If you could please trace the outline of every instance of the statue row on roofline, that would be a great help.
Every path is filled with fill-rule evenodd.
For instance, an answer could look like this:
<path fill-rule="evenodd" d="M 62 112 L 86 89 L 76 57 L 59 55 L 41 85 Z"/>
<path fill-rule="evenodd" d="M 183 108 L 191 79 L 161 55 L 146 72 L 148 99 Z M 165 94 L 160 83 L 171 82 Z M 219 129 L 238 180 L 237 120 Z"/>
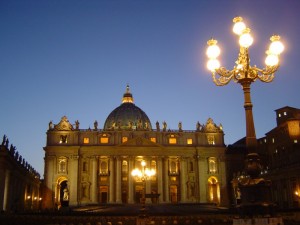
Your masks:
<path fill-rule="evenodd" d="M 58 124 L 53 124 L 52 120 L 49 123 L 49 130 L 66 131 L 74 130 L 79 130 L 79 126 L 80 124 L 78 120 L 76 120 L 74 125 L 72 125 L 69 121 L 66 116 L 63 116 Z M 196 124 L 196 131 L 199 132 L 223 132 L 223 128 L 221 123 L 218 127 L 214 122 L 213 119 L 209 118 L 206 123 L 207 124 L 200 124 L 199 121 Z M 137 129 L 142 130 L 149 130 L 149 125 L 147 124 L 146 123 L 143 127 L 142 125 L 138 123 Z M 164 120 L 162 123 L 162 130 L 163 132 L 172 131 L 169 129 L 167 129 L 167 124 Z M 118 122 L 118 124 L 113 126 L 111 130 L 120 130 L 121 128 L 119 124 Z M 178 131 L 181 132 L 183 131 L 182 126 L 182 122 L 178 122 Z M 96 119 L 94 123 L 94 128 L 93 130 L 97 131 L 98 129 L 98 123 Z M 156 131 L 161 131 L 160 125 L 158 121 L 156 123 Z M 133 123 L 130 123 L 128 127 L 129 130 L 133 129 Z M 88 129 L 91 130 L 91 128 Z M 74 128 L 75 125 L 75 129 Z"/>
<path fill-rule="evenodd" d="M 39 178 L 40 178 L 40 174 L 26 161 L 25 160 L 16 150 L 16 146 L 15 146 L 11 144 L 9 145 L 9 140 L 5 134 L 3 137 L 2 143 L 1 145 L 5 147 L 5 148 L 9 153 L 10 156 L 14 158 L 14 160 L 26 169 L 30 173 Z"/>

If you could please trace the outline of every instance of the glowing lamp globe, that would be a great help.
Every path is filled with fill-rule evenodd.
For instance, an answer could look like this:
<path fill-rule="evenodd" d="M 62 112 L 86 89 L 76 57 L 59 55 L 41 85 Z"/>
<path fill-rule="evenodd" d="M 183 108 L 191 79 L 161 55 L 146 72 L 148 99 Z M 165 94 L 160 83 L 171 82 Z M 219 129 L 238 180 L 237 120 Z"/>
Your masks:
<path fill-rule="evenodd" d="M 266 58 L 265 62 L 267 66 L 274 66 L 278 64 L 279 63 L 279 59 L 277 55 L 271 54 L 269 54 Z"/>
<path fill-rule="evenodd" d="M 216 59 L 210 59 L 209 61 L 208 59 L 207 66 L 208 70 L 212 71 L 212 72 L 219 68 L 220 66 L 220 64 L 218 60 Z"/>
<path fill-rule="evenodd" d="M 284 49 L 284 46 L 280 40 L 280 36 L 276 35 L 275 35 L 270 38 L 271 42 L 272 41 L 269 48 L 270 53 L 273 54 L 278 55 L 282 53 Z"/>
<path fill-rule="evenodd" d="M 246 29 L 246 25 L 245 24 L 242 20 L 243 20 L 242 17 L 235 17 L 233 20 L 234 24 L 233 28 L 233 32 L 238 35 L 241 35 L 243 31 L 244 30 Z"/>
<path fill-rule="evenodd" d="M 240 37 L 239 42 L 240 46 L 247 48 L 251 46 L 253 42 L 253 39 L 249 32 L 250 32 L 250 28 L 249 30 L 248 28 L 244 30 L 242 35 Z"/>
<path fill-rule="evenodd" d="M 220 49 L 217 45 L 217 40 L 211 39 L 207 42 L 208 46 L 206 53 L 207 57 L 211 59 L 216 58 L 220 55 Z"/>

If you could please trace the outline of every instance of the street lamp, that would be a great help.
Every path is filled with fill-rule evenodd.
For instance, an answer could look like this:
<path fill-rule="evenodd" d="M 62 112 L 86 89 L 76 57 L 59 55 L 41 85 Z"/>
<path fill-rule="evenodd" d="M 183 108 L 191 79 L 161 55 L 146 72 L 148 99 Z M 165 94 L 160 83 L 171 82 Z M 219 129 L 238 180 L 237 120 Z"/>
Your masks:
<path fill-rule="evenodd" d="M 284 49 L 283 45 L 280 41 L 280 36 L 274 35 L 270 38 L 271 42 L 269 48 L 266 52 L 267 56 L 265 61 L 266 67 L 262 69 L 250 65 L 249 48 L 253 44 L 253 39 L 250 33 L 250 30 L 243 21 L 242 17 L 235 17 L 233 20 L 234 24 L 233 28 L 233 32 L 239 36 L 239 41 L 240 49 L 238 57 L 232 70 L 229 70 L 224 67 L 220 67 L 220 63 L 217 59 L 221 52 L 221 51 L 217 44 L 217 40 L 211 39 L 207 42 L 208 46 L 206 53 L 209 59 L 207 63 L 208 68 L 212 73 L 213 82 L 218 86 L 223 86 L 227 84 L 232 80 L 242 85 L 244 93 L 244 104 L 246 119 L 246 145 L 249 151 L 255 150 L 257 144 L 252 111 L 252 104 L 250 94 L 250 85 L 258 79 L 264 82 L 271 82 L 274 78 L 274 73 L 279 69 L 279 57 Z"/>
<path fill-rule="evenodd" d="M 156 174 L 156 172 L 154 169 L 150 169 L 146 168 L 146 163 L 145 161 L 141 161 L 142 170 L 141 168 L 141 170 L 137 168 L 134 169 L 131 174 L 133 174 L 131 175 L 137 179 L 141 180 L 143 185 L 142 196 L 141 200 L 142 206 L 141 213 L 145 214 L 145 203 L 146 185 L 146 180 L 152 179 L 150 178 Z"/>
<path fill-rule="evenodd" d="M 269 48 L 266 52 L 267 56 L 265 61 L 266 67 L 261 69 L 255 66 L 250 66 L 249 47 L 253 44 L 253 39 L 251 35 L 250 30 L 243 21 L 242 17 L 235 17 L 233 20 L 233 32 L 239 36 L 239 42 L 240 48 L 238 57 L 235 63 L 236 65 L 230 70 L 220 66 L 219 60 L 217 59 L 221 52 L 221 51 L 217 44 L 217 40 L 211 39 L 207 42 L 208 46 L 206 53 L 208 58 L 207 67 L 212 73 L 213 82 L 218 86 L 222 86 L 226 85 L 232 80 L 238 83 L 242 86 L 244 94 L 244 103 L 246 122 L 246 146 L 248 153 L 246 160 L 246 170 L 249 176 L 247 176 L 239 180 L 238 186 L 241 192 L 241 208 L 244 213 L 251 214 L 270 213 L 273 205 L 269 200 L 270 181 L 258 178 L 261 170 L 260 160 L 257 151 L 257 144 L 252 109 L 252 105 L 250 93 L 250 85 L 258 79 L 264 82 L 271 82 L 274 78 L 274 73 L 279 69 L 279 57 L 285 48 L 280 41 L 280 36 L 274 35 L 270 38 L 271 42 Z"/>

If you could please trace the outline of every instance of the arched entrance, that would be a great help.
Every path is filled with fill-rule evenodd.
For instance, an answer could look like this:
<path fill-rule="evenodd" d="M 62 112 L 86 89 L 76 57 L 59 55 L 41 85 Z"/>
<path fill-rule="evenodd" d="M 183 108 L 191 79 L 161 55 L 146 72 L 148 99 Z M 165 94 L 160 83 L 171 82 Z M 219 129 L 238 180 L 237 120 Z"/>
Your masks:
<path fill-rule="evenodd" d="M 216 177 L 210 177 L 208 180 L 208 200 L 210 203 L 214 203 L 218 205 L 219 205 L 220 201 L 220 192 L 219 185 L 218 181 Z"/>
<path fill-rule="evenodd" d="M 68 207 L 69 205 L 69 201 L 70 197 L 69 194 L 68 181 L 66 177 L 61 177 L 57 180 L 56 193 L 56 203 L 58 207 L 58 208 L 63 207 Z"/>

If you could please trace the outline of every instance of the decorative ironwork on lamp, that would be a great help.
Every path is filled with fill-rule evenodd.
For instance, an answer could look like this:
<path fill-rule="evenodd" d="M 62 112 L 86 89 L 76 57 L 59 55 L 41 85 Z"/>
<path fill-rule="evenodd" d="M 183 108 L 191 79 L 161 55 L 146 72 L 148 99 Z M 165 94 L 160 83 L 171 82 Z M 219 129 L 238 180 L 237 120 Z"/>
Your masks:
<path fill-rule="evenodd" d="M 242 85 L 244 96 L 244 104 L 246 120 L 246 146 L 248 153 L 246 160 L 246 170 L 248 175 L 239 180 L 238 185 L 241 192 L 242 200 L 240 205 L 243 213 L 250 215 L 258 214 L 271 214 L 273 205 L 270 199 L 269 193 L 270 187 L 270 181 L 258 177 L 259 176 L 261 169 L 260 159 L 257 153 L 257 142 L 252 111 L 252 105 L 250 93 L 250 85 L 258 79 L 264 82 L 271 82 L 274 78 L 274 73 L 279 69 L 279 57 L 285 48 L 280 41 L 280 36 L 274 35 L 270 38 L 271 42 L 269 48 L 266 52 L 267 56 L 265 62 L 267 66 L 261 69 L 256 66 L 251 66 L 250 64 L 249 47 L 253 44 L 253 39 L 251 35 L 251 31 L 243 21 L 242 17 L 235 17 L 233 20 L 234 24 L 233 28 L 233 32 L 239 36 L 239 42 L 240 48 L 238 57 L 232 70 L 229 70 L 224 67 L 221 67 L 218 58 L 221 52 L 221 51 L 217 44 L 217 40 L 211 39 L 207 42 L 208 46 L 206 53 L 209 59 L 207 63 L 207 67 L 212 73 L 213 82 L 218 86 L 223 86 L 227 84 L 232 80 Z"/>

